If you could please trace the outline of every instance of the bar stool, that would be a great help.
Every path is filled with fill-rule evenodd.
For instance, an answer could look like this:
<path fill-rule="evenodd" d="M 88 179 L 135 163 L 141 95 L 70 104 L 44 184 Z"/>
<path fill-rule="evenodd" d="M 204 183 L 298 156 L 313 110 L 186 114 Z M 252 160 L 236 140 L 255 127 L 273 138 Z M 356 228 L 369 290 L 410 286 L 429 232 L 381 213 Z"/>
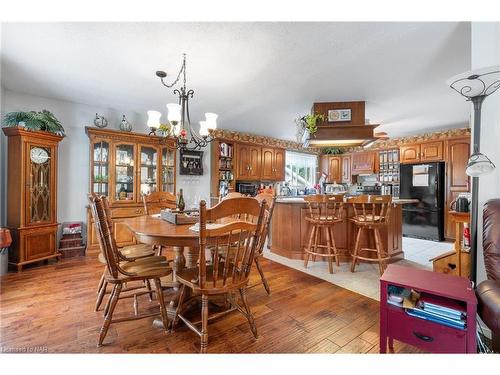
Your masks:
<path fill-rule="evenodd" d="M 333 273 L 333 264 L 332 260 L 334 257 L 338 267 L 339 265 L 338 251 L 335 244 L 334 233 L 333 229 L 335 224 L 343 221 L 343 210 L 344 208 L 343 195 L 315 195 L 311 196 L 305 196 L 304 200 L 308 203 L 309 215 L 306 219 L 310 224 L 311 228 L 308 245 L 305 249 L 304 267 L 307 268 L 309 258 L 312 254 L 314 261 L 316 256 L 327 257 L 328 263 L 329 273 Z M 323 229 L 324 236 L 321 236 L 322 243 L 318 244 L 318 238 Z M 324 251 L 319 253 L 319 249 Z"/>
<path fill-rule="evenodd" d="M 392 196 L 388 195 L 379 196 L 369 195 L 354 197 L 348 201 L 353 204 L 354 216 L 349 219 L 356 226 L 357 230 L 356 240 L 354 250 L 352 256 L 351 272 L 355 271 L 356 263 L 358 259 L 370 262 L 378 262 L 380 274 L 382 275 L 386 266 L 385 262 L 391 258 L 384 251 L 380 232 L 380 228 L 387 227 L 389 219 L 390 211 L 392 200 Z M 372 230 L 375 242 L 375 248 L 361 248 L 360 239 L 363 230 Z M 362 251 L 377 253 L 377 258 L 370 258 L 358 255 Z"/>

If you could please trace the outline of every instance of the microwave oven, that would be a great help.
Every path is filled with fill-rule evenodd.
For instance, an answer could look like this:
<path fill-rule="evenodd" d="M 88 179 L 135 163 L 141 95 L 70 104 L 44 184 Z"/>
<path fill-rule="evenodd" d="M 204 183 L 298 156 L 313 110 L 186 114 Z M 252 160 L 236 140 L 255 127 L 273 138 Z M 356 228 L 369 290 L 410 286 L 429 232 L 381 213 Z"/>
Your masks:
<path fill-rule="evenodd" d="M 257 195 L 258 190 L 258 186 L 257 184 L 247 183 L 237 183 L 236 186 L 236 191 L 242 194 L 253 196 Z"/>

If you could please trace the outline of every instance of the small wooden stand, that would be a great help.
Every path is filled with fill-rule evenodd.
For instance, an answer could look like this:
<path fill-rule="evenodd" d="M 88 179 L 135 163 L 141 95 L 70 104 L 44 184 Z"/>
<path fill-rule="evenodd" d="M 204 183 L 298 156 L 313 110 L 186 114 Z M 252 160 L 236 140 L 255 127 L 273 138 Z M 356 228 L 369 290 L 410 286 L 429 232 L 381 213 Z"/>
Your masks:
<path fill-rule="evenodd" d="M 459 276 L 462 276 L 462 258 L 461 254 L 462 250 L 461 245 L 461 241 L 463 230 L 464 223 L 470 224 L 470 212 L 463 212 L 449 211 L 448 214 L 451 220 L 455 221 L 455 236 L 454 249 L 456 254 L 457 262 L 457 271 Z"/>

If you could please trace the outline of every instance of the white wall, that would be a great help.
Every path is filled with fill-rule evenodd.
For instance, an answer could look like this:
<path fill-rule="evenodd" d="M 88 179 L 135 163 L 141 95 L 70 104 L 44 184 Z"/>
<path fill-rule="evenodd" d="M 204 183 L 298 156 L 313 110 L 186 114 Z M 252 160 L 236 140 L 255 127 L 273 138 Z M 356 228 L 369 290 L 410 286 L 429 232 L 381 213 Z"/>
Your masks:
<path fill-rule="evenodd" d="M 46 109 L 54 113 L 61 122 L 66 132 L 66 136 L 60 144 L 59 152 L 58 181 L 58 221 L 86 221 L 86 195 L 89 189 L 89 141 L 84 128 L 87 124 L 92 126 L 96 111 L 108 119 L 108 128 L 118 129 L 123 113 L 133 125 L 133 131 L 147 134 L 146 115 L 142 114 L 102 107 L 98 107 L 13 92 L 9 90 L 3 90 L 2 114 L 12 111 L 23 110 L 39 110 Z M 210 155 L 208 147 L 204 155 L 204 175 L 195 177 L 177 176 L 177 189 L 183 188 L 185 195 L 186 202 L 188 206 L 195 197 L 208 200 L 210 187 Z M 0 192 L 6 188 L 6 156 L 5 137 L 2 132 L 0 143 L 2 146 L 0 152 L 2 162 L 0 168 L 1 183 Z M 5 217 L 4 198 L 2 198 L 2 218 Z"/>
<path fill-rule="evenodd" d="M 484 101 L 482 109 L 481 128 L 480 150 L 490 158 L 497 167 L 493 173 L 480 177 L 479 188 L 479 198 L 478 259 L 478 268 L 477 281 L 479 282 L 486 279 L 482 249 L 482 211 L 484 203 L 489 199 L 496 198 L 500 198 L 500 150 L 498 146 L 500 139 L 500 89 Z M 472 60 L 471 58 L 472 69 L 476 69 L 494 65 L 500 65 L 500 23 L 472 22 Z"/>

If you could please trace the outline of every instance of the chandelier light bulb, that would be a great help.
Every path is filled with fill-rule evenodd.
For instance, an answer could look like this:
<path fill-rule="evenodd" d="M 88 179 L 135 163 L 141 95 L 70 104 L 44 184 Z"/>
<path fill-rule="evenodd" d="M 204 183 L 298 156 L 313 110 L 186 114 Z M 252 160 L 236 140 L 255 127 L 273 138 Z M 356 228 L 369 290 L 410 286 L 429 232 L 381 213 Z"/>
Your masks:
<path fill-rule="evenodd" d="M 168 112 L 168 113 L 167 117 L 169 122 L 174 125 L 180 122 L 181 120 L 181 105 L 177 103 L 169 103 L 166 105 Z"/>
<path fill-rule="evenodd" d="M 157 129 L 160 127 L 160 123 L 161 113 L 157 111 L 152 110 L 148 110 L 150 111 L 147 111 L 148 116 L 147 125 L 148 127 L 153 129 Z"/>
<path fill-rule="evenodd" d="M 212 129 L 212 130 L 217 128 L 217 123 L 216 121 L 218 117 L 218 115 L 214 113 L 205 113 L 206 121 L 205 121 L 207 124 L 207 129 Z"/>
<path fill-rule="evenodd" d="M 207 137 L 209 134 L 209 129 L 208 127 L 209 125 L 207 121 L 200 121 L 200 130 L 199 132 L 200 136 L 205 137 Z"/>

